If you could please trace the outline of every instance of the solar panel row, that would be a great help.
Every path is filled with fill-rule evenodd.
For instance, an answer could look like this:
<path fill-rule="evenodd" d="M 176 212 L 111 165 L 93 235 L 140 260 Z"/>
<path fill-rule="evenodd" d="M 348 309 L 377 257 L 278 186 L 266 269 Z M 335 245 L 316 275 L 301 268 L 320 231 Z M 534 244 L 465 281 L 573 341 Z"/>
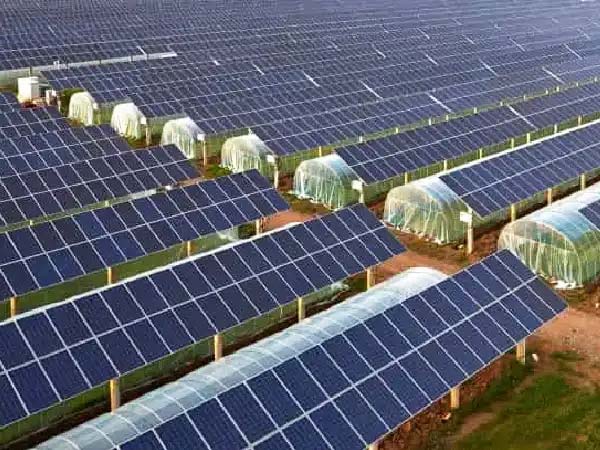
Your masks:
<path fill-rule="evenodd" d="M 256 170 L 188 186 L 117 204 L 111 207 L 98 209 L 0 234 L 0 299 L 5 299 L 48 287 L 87 274 L 169 248 L 175 245 L 259 219 L 287 209 L 288 205 L 281 197 Z"/>
<path fill-rule="evenodd" d="M 402 252 L 403 248 L 366 207 L 357 205 L 325 216 L 207 254 L 202 254 L 186 261 L 0 324 L 0 406 L 0 425 L 5 426 L 120 375 L 126 373 L 190 345 L 348 277 Z"/>
<path fill-rule="evenodd" d="M 509 252 L 502 251 L 417 294 L 397 303 L 370 305 L 368 295 L 360 299 L 365 307 L 350 313 L 358 305 L 339 305 L 331 310 L 250 347 L 214 365 L 199 369 L 198 373 L 206 373 L 205 383 L 195 385 L 196 401 L 175 404 L 161 421 L 155 419 L 156 412 L 144 407 L 135 421 L 137 429 L 133 430 L 119 413 L 87 424 L 86 431 L 100 437 L 105 447 L 126 450 L 157 450 L 187 448 L 219 450 L 254 449 L 266 450 L 363 449 L 426 408 L 565 310 L 566 304 Z M 232 373 L 223 369 L 227 363 L 244 369 Z M 120 432 L 102 433 L 103 428 L 112 424 Z M 39 448 L 54 448 L 50 443 Z"/>
<path fill-rule="evenodd" d="M 44 108 L 36 108 L 10 112 L 0 113 L 0 140 L 9 139 L 14 139 L 25 136 L 29 136 L 40 133 L 44 133 L 58 130 L 68 128 L 69 124 L 61 115 L 57 109 L 53 107 L 46 107 Z"/>
<path fill-rule="evenodd" d="M 122 197 L 135 193 L 151 190 L 163 186 L 175 185 L 179 182 L 198 176 L 196 171 L 179 149 L 172 145 L 141 150 L 125 152 L 34 171 L 0 179 L 0 227 L 85 207 L 99 202 Z"/>

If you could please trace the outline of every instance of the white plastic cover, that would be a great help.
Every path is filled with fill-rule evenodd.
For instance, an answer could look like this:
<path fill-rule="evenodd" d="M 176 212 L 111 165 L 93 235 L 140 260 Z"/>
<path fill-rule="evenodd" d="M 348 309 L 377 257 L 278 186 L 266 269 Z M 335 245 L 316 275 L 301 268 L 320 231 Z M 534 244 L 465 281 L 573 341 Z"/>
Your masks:
<path fill-rule="evenodd" d="M 68 117 L 81 123 L 86 126 L 90 126 L 93 125 L 94 119 L 94 104 L 95 102 L 92 96 L 87 92 L 79 92 L 73 94 L 70 98 Z"/>
<path fill-rule="evenodd" d="M 166 123 L 163 128 L 161 140 L 161 145 L 175 144 L 189 159 L 193 159 L 197 158 L 196 152 L 196 148 L 198 141 L 198 136 L 203 135 L 203 132 L 190 117 L 171 120 Z"/>
<path fill-rule="evenodd" d="M 112 113 L 111 121 L 111 125 L 116 132 L 122 136 L 135 139 L 141 139 L 144 135 L 144 130 L 142 124 L 142 118 L 144 117 L 133 103 L 123 103 L 115 106 Z"/>

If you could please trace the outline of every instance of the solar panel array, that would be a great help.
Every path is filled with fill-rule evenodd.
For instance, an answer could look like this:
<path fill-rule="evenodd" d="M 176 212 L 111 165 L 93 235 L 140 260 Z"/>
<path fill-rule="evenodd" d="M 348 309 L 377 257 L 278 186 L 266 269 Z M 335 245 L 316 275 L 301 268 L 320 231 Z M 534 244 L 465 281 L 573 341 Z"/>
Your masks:
<path fill-rule="evenodd" d="M 503 210 L 511 205 L 530 198 L 535 195 L 600 167 L 600 145 L 598 141 L 600 125 L 594 124 L 519 150 L 511 152 L 452 171 L 440 178 L 456 195 L 481 217 Z"/>
<path fill-rule="evenodd" d="M 100 202 L 179 183 L 179 182 L 199 176 L 196 171 L 180 150 L 171 145 L 110 155 L 20 174 L 0 179 L 0 227 L 85 207 Z"/>
<path fill-rule="evenodd" d="M 8 93 L 0 92 L 0 113 L 8 112 L 16 110 L 20 108 L 19 104 L 14 94 Z"/>
<path fill-rule="evenodd" d="M 336 149 L 336 152 L 357 175 L 367 184 L 381 181 L 446 160 L 451 160 L 487 147 L 501 144 L 510 139 L 582 116 L 599 113 L 598 100 L 600 93 L 600 85 L 592 84 L 569 89 L 555 94 L 539 97 L 513 106 L 496 109 L 438 124 L 359 144 L 355 144 Z"/>
<path fill-rule="evenodd" d="M 87 274 L 169 248 L 175 245 L 259 219 L 287 209 L 288 205 L 283 199 L 256 170 L 200 183 L 117 204 L 108 208 L 98 209 L 0 234 L 0 299 L 5 299 L 48 287 Z"/>
<path fill-rule="evenodd" d="M 57 109 L 53 107 L 47 107 L 43 108 L 37 108 L 25 109 L 18 111 L 0 113 L 0 140 L 7 139 L 13 139 L 26 136 L 31 136 L 35 134 L 49 132 L 67 128 L 71 125 L 65 120 L 61 115 Z"/>
<path fill-rule="evenodd" d="M 215 373 L 216 365 L 202 368 L 211 382 L 195 385 L 197 401 L 174 404 L 175 412 L 168 412 L 165 420 L 149 416 L 159 413 L 144 407 L 140 412 L 136 434 L 122 432 L 124 426 L 116 426 L 121 432 L 103 434 L 105 447 L 123 450 L 192 448 L 196 449 L 227 450 L 243 449 L 308 450 L 327 448 L 335 450 L 361 450 L 425 409 L 565 310 L 566 303 L 543 283 L 510 252 L 501 251 L 414 296 L 390 306 L 383 310 L 365 311 L 344 317 L 345 304 L 313 318 L 310 324 L 300 324 L 239 353 L 244 359 L 243 372 L 232 374 L 225 369 L 228 362 L 234 363 L 236 355 L 217 363 L 223 367 Z M 97 421 L 86 424 L 86 431 L 96 433 L 102 426 Z M 123 419 L 118 413 L 107 420 Z"/>
<path fill-rule="evenodd" d="M 0 425 L 5 426 L 120 375 L 126 373 L 190 345 L 362 271 L 404 251 L 402 246 L 365 206 L 357 205 L 322 217 L 208 254 L 202 254 L 184 262 L 8 321 L 0 325 Z"/>

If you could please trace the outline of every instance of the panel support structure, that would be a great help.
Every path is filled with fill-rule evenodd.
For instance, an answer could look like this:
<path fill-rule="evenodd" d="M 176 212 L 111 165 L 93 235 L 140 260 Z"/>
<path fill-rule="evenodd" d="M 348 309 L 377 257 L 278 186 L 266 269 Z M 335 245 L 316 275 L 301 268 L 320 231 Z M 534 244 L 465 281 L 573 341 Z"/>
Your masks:
<path fill-rule="evenodd" d="M 517 208 L 516 204 L 511 204 L 510 207 L 510 221 L 512 222 L 516 221 L 517 217 Z"/>
<path fill-rule="evenodd" d="M 280 179 L 279 162 L 277 158 L 273 158 L 273 185 L 275 189 L 279 188 Z"/>
<path fill-rule="evenodd" d="M 264 224 L 263 219 L 257 219 L 255 222 L 255 233 L 257 236 L 262 234 L 264 231 Z"/>
<path fill-rule="evenodd" d="M 526 340 L 522 340 L 524 341 L 519 342 L 516 347 L 516 358 L 519 363 L 524 364 L 525 364 L 526 360 Z"/>
<path fill-rule="evenodd" d="M 107 285 L 109 285 L 114 284 L 115 280 L 114 271 L 113 267 L 108 267 L 106 273 L 106 281 Z"/>
<path fill-rule="evenodd" d="M 407 185 L 410 181 L 410 176 L 409 172 L 405 172 L 404 177 L 404 184 Z"/>
<path fill-rule="evenodd" d="M 582 116 L 578 116 L 578 126 L 581 126 L 583 122 L 583 118 Z"/>
<path fill-rule="evenodd" d="M 304 320 L 306 316 L 306 307 L 304 299 L 301 297 L 297 299 L 298 318 L 298 322 L 300 322 Z"/>
<path fill-rule="evenodd" d="M 550 188 L 548 189 L 547 190 L 546 196 L 547 200 L 547 204 L 550 205 L 552 204 L 553 200 L 553 188 Z"/>
<path fill-rule="evenodd" d="M 205 169 L 208 165 L 208 153 L 207 144 L 205 140 L 203 140 L 202 143 L 202 153 L 203 167 L 205 167 Z"/>
<path fill-rule="evenodd" d="M 151 128 L 147 125 L 146 124 L 145 130 L 146 146 L 151 146 L 152 142 L 152 137 Z"/>
<path fill-rule="evenodd" d="M 15 317 L 18 313 L 18 298 L 16 297 L 11 297 L 10 300 L 10 317 Z"/>
<path fill-rule="evenodd" d="M 214 360 L 216 361 L 220 360 L 223 356 L 223 341 L 222 336 L 221 334 L 217 334 L 215 335 L 214 336 Z"/>
<path fill-rule="evenodd" d="M 193 252 L 193 242 L 191 241 L 187 241 L 185 244 L 185 249 L 186 257 L 188 257 L 192 256 Z"/>
<path fill-rule="evenodd" d="M 372 266 L 367 269 L 366 274 L 366 284 L 367 290 L 373 287 L 376 283 L 376 266 Z"/>
<path fill-rule="evenodd" d="M 450 406 L 451 410 L 456 410 L 460 408 L 460 386 L 458 386 L 450 390 Z"/>
<path fill-rule="evenodd" d="M 118 378 L 114 378 L 109 381 L 110 400 L 111 412 L 114 412 L 120 407 L 121 403 L 120 386 Z"/>
<path fill-rule="evenodd" d="M 582 190 L 586 189 L 587 185 L 587 177 L 585 173 L 580 176 L 580 189 Z"/>
<path fill-rule="evenodd" d="M 443 160 L 443 171 L 447 171 L 448 169 L 448 160 Z"/>
<path fill-rule="evenodd" d="M 352 183 L 352 189 L 357 191 L 359 196 L 359 202 L 365 204 L 365 197 L 364 190 L 365 186 L 363 181 L 361 180 L 353 180 Z"/>
<path fill-rule="evenodd" d="M 474 247 L 474 231 L 472 222 L 468 224 L 467 233 L 467 254 L 469 255 L 473 253 Z"/>

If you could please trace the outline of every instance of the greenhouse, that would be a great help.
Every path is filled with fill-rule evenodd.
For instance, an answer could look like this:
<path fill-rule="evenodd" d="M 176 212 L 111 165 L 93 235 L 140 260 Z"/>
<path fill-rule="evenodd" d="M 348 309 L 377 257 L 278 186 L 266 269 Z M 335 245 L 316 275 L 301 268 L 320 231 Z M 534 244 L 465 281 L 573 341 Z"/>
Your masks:
<path fill-rule="evenodd" d="M 500 235 L 498 247 L 509 249 L 516 254 L 534 271 L 556 282 L 562 287 L 580 286 L 597 278 L 600 273 L 600 231 L 579 212 L 582 208 L 600 199 L 600 185 L 594 185 L 545 207 L 507 225 Z"/>
<path fill-rule="evenodd" d="M 224 143 L 221 150 L 221 165 L 229 169 L 234 172 L 239 172 L 252 169 L 257 169 L 263 176 L 273 179 L 274 173 L 274 163 L 269 161 L 270 158 L 275 158 L 279 173 L 285 175 L 292 175 L 302 161 L 307 160 L 321 156 L 322 149 L 315 149 L 306 151 L 296 152 L 292 154 L 283 156 L 276 155 L 257 135 L 251 134 L 246 135 L 230 137 Z"/>
<path fill-rule="evenodd" d="M 37 450 L 74 450 L 95 448 L 99 449 L 112 448 L 129 440 L 171 419 L 185 411 L 217 397 L 221 393 L 253 378 L 269 368 L 274 367 L 310 348 L 396 305 L 400 302 L 447 278 L 443 273 L 427 268 L 413 268 L 396 276 L 364 293 L 359 294 L 303 322 L 227 356 L 218 362 L 200 368 L 180 379 L 145 395 L 124 405 L 113 413 L 105 414 L 38 446 Z"/>
<path fill-rule="evenodd" d="M 204 133 L 196 124 L 192 119 L 187 117 L 168 121 L 163 127 L 161 141 L 161 145 L 165 145 L 172 144 L 176 146 L 190 159 L 198 159 L 202 157 L 198 151 L 198 145 L 204 137 Z"/>
<path fill-rule="evenodd" d="M 145 131 L 143 123 L 144 117 L 138 109 L 133 103 L 123 103 L 115 106 L 112 113 L 111 120 L 111 125 L 116 132 L 122 136 L 134 139 L 142 139 L 145 135 Z"/>
<path fill-rule="evenodd" d="M 111 103 L 107 103 L 99 105 L 92 96 L 92 95 L 87 92 L 76 92 L 69 97 L 68 117 L 86 126 L 97 124 L 109 123 L 111 121 L 112 113 L 115 104 Z"/>
<path fill-rule="evenodd" d="M 293 194 L 302 199 L 309 199 L 316 203 L 322 204 L 331 209 L 338 209 L 361 200 L 359 191 L 353 188 L 353 182 L 360 181 L 357 175 L 345 162 L 341 157 L 334 153 L 329 155 L 308 160 L 301 162 L 294 174 L 293 187 Z M 384 182 L 363 186 L 364 195 L 361 201 L 368 202 L 375 200 L 378 196 L 403 183 L 403 178 L 399 177 Z"/>

